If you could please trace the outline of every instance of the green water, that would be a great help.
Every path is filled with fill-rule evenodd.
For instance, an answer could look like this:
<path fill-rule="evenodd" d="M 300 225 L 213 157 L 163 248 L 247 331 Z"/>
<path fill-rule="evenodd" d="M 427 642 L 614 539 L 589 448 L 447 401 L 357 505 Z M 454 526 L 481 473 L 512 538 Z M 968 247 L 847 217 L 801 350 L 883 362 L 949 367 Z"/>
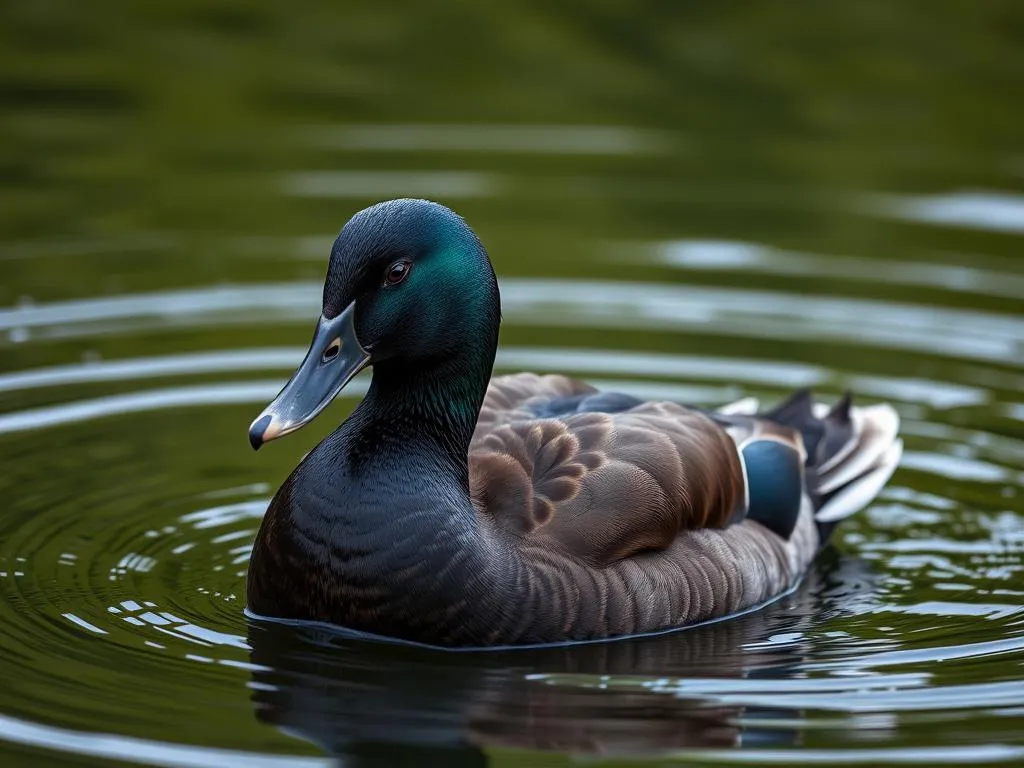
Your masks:
<path fill-rule="evenodd" d="M 0 8 L 0 756 L 4 764 L 499 766 L 759 764 L 1024 764 L 1024 218 L 1024 9 L 1019 2 L 672 3 L 442 4 L 7 0 Z M 502 279 L 504 316 L 499 369 L 563 372 L 642 394 L 711 404 L 748 394 L 771 400 L 805 384 L 832 398 L 848 388 L 899 408 L 907 448 L 902 466 L 876 504 L 847 523 L 796 594 L 748 617 L 657 639 L 531 653 L 446 655 L 250 623 L 243 613 L 247 551 L 268 498 L 301 456 L 352 408 L 352 396 L 337 402 L 312 427 L 253 454 L 245 429 L 299 360 L 318 312 L 320 286 L 333 234 L 356 209 L 387 196 L 429 196 L 457 208 L 480 233 Z"/>

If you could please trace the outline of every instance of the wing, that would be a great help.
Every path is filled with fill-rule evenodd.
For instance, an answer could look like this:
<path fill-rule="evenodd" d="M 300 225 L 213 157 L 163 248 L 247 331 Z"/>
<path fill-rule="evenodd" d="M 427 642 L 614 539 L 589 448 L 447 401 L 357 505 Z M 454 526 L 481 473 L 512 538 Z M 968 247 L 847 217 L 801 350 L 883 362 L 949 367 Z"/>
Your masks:
<path fill-rule="evenodd" d="M 529 372 L 492 378 L 490 382 L 481 408 L 470 450 L 498 427 L 505 424 L 530 420 L 559 403 L 581 398 L 597 392 L 595 388 L 585 383 L 560 375 L 540 376 Z"/>
<path fill-rule="evenodd" d="M 470 473 L 474 500 L 479 510 L 507 531 L 600 567 L 641 552 L 666 548 L 685 530 L 723 527 L 744 514 L 746 495 L 743 464 L 732 437 L 706 413 L 671 403 L 642 402 L 626 395 L 606 393 L 564 377 L 521 374 L 492 381 L 470 449 Z"/>

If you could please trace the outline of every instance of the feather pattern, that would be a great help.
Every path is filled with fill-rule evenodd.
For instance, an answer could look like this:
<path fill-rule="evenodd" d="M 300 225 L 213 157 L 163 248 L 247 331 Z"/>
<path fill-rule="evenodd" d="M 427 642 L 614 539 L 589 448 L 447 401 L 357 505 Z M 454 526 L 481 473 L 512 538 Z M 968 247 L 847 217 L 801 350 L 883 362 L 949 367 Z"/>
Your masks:
<path fill-rule="evenodd" d="M 879 428 L 875 410 L 853 412 L 847 400 L 817 418 L 810 394 L 802 391 L 773 411 L 758 416 L 752 398 L 711 412 L 665 402 L 645 402 L 597 390 L 566 377 L 519 374 L 491 380 L 468 454 L 472 495 L 480 519 L 500 535 L 511 536 L 521 583 L 527 585 L 524 625 L 515 628 L 531 641 L 541 641 L 556 633 L 577 639 L 641 632 L 728 615 L 773 598 L 794 584 L 823 543 L 823 530 L 815 521 L 815 500 L 835 487 L 835 477 L 861 476 L 863 467 L 877 464 L 877 446 L 896 437 L 889 420 Z M 832 471 L 819 477 L 812 468 L 824 455 Z M 808 432 L 819 454 L 810 458 L 803 440 Z M 885 482 L 876 475 L 864 490 L 876 493 Z M 548 614 L 558 626 L 535 635 Z M 613 405 L 610 412 L 587 409 L 602 401 Z M 502 626 L 495 637 L 506 636 L 512 627 Z"/>
<path fill-rule="evenodd" d="M 683 530 L 724 526 L 743 502 L 745 490 L 741 463 L 733 441 L 706 414 L 671 403 L 643 402 L 615 414 L 578 409 L 550 418 L 530 418 L 545 397 L 585 394 L 587 386 L 560 376 L 537 377 L 531 373 L 492 380 L 469 451 L 470 473 L 474 495 L 483 513 L 492 515 L 502 525 L 521 534 L 531 533 L 551 547 L 598 567 L 645 550 L 665 548 Z"/>
<path fill-rule="evenodd" d="M 563 376 L 525 373 L 491 379 L 469 447 L 468 466 L 472 526 L 457 516 L 430 530 L 419 526 L 431 516 L 423 511 L 383 518 L 348 532 L 344 547 L 332 544 L 331 568 L 348 567 L 348 576 L 307 568 L 298 575 L 268 538 L 298 535 L 295 515 L 317 505 L 314 496 L 291 502 L 292 524 L 284 527 L 270 509 L 253 557 L 275 565 L 250 574 L 250 585 L 264 597 L 283 587 L 308 601 L 301 613 L 355 628 L 443 645 L 506 645 L 594 639 L 651 632 L 727 616 L 766 602 L 795 586 L 838 520 L 869 503 L 895 469 L 901 445 L 895 438 L 893 413 L 886 405 L 858 410 L 841 402 L 838 410 L 817 410 L 808 393 L 799 393 L 774 411 L 752 415 L 749 401 L 717 412 L 609 394 Z M 388 539 L 391 560 L 372 553 Z M 373 581 L 382 568 L 391 573 L 388 586 Z M 429 580 L 434 586 L 429 596 L 416 586 Z M 812 455 L 805 447 L 805 434 L 817 449 Z M 603 401 L 612 412 L 588 409 Z"/>
<path fill-rule="evenodd" d="M 272 499 L 253 547 L 247 583 L 249 607 L 258 614 L 325 621 L 362 631 L 440 645 L 481 646 L 587 640 L 658 631 L 734 614 L 764 603 L 794 586 L 838 522 L 873 500 L 899 463 L 898 416 L 890 406 L 855 407 L 848 395 L 828 408 L 803 390 L 766 412 L 750 397 L 712 411 L 602 390 L 566 377 L 525 373 L 491 379 L 500 322 L 500 299 L 493 269 L 480 240 L 455 212 L 429 201 L 399 200 L 374 205 L 353 217 L 335 240 L 324 291 L 323 312 L 306 358 L 282 392 L 249 429 L 253 447 L 306 424 L 362 366 L 373 365 L 371 387 L 348 419 L 304 458 Z M 402 266 L 397 283 L 387 277 Z"/>

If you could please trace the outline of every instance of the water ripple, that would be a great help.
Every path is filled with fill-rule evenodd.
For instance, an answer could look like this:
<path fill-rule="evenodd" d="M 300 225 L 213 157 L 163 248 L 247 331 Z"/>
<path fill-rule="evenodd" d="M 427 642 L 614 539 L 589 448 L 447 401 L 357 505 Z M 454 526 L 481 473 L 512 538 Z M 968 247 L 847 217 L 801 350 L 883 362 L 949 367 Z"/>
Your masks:
<path fill-rule="evenodd" d="M 626 127 L 581 125 L 404 124 L 366 124 L 304 129 L 300 137 L 313 146 L 350 151 L 413 152 L 425 151 L 573 155 L 628 155 L 663 152 L 670 143 L 666 136 L 649 131 Z"/>
<path fill-rule="evenodd" d="M 257 459 L 243 447 L 249 409 L 274 397 L 304 352 L 301 346 L 238 348 L 68 362 L 0 373 L 0 434 L 13 451 L 28 451 L 0 526 L 0 590 L 13 612 L 0 635 L 0 651 L 26 667 L 10 694 L 19 700 L 18 717 L 0 717 L 0 739 L 30 747 L 157 765 L 253 764 L 320 765 L 319 759 L 290 756 L 296 737 L 327 751 L 378 732 L 472 749 L 502 748 L 767 763 L 912 762 L 1007 762 L 1020 754 L 1010 725 L 1024 705 L 1024 693 L 1010 670 L 1024 658 L 1024 623 L 1017 584 L 1024 536 L 1016 501 L 1024 487 L 1024 438 L 1011 428 L 1019 403 L 1014 389 L 1024 328 L 1019 316 L 896 301 L 826 298 L 812 294 L 590 280 L 514 279 L 502 283 L 509 326 L 689 331 L 688 353 L 613 349 L 601 334 L 601 348 L 502 345 L 498 370 L 560 371 L 639 396 L 711 404 L 751 394 L 770 399 L 797 385 L 894 401 L 901 412 L 907 448 L 903 466 L 878 503 L 843 527 L 843 556 L 822 562 L 795 593 L 760 612 L 676 636 L 533 656 L 419 656 L 420 651 L 391 650 L 321 628 L 267 627 L 244 616 L 244 580 L 253 538 L 272 491 L 303 446 Z M 14 340 L 46 353 L 36 340 L 116 336 L 144 337 L 149 329 L 222 329 L 258 323 L 312 323 L 319 309 L 319 284 L 300 282 L 197 288 L 36 305 L 27 301 L 0 312 L 0 326 Z M 722 338 L 824 341 L 967 362 L 946 369 L 948 380 L 916 369 L 850 370 L 725 348 Z M 177 711 L 199 685 L 241 733 L 256 718 L 271 725 L 259 755 L 200 725 L 165 741 L 164 721 L 190 722 L 191 711 Z M 933 728 L 967 717 L 1006 738 L 969 747 L 948 743 L 941 750 L 889 748 L 882 743 L 904 728 Z M 194 420 L 150 414 L 203 408 L 204 434 L 234 435 L 237 455 L 195 444 Z M 80 476 L 73 486 L 50 481 L 64 472 L 70 451 L 103 457 L 94 476 Z M 138 710 L 124 737 L 89 733 L 100 722 L 115 722 L 127 706 Z M 74 690 L 83 668 L 98 670 L 86 712 Z M 802 733 L 834 740 L 836 748 L 792 750 Z M 348 404 L 366 390 L 365 374 L 343 393 Z M 964 677 L 965 665 L 986 670 L 981 680 Z M 173 483 L 164 465 L 177 456 Z"/>
<path fill-rule="evenodd" d="M 952 265 L 928 262 L 902 262 L 882 259 L 794 252 L 756 243 L 738 241 L 674 240 L 651 245 L 621 246 L 622 261 L 633 260 L 638 253 L 647 253 L 653 261 L 689 271 L 732 271 L 754 274 L 774 274 L 800 278 L 819 277 L 942 289 L 966 294 L 1024 298 L 1024 277 L 960 264 Z"/>
<path fill-rule="evenodd" d="M 284 755 L 276 755 L 194 746 L 97 733 L 83 732 L 25 721 L 0 714 L 0 739 L 24 745 L 51 749 L 59 752 L 168 768 L 208 768 L 213 765 L 263 768 L 282 766 L 286 768 L 324 768 L 335 764 L 327 759 Z"/>
<path fill-rule="evenodd" d="M 1014 315 L 876 300 L 841 298 L 751 290 L 586 280 L 512 279 L 501 282 L 503 305 L 511 324 L 629 328 L 651 330 L 713 329 L 715 334 L 760 338 L 826 340 L 898 350 L 926 352 L 943 357 L 996 361 L 1019 368 L 1024 364 L 1024 319 Z M 297 318 L 311 323 L 319 311 L 320 285 L 315 283 L 286 283 L 197 289 L 74 301 L 0 310 L 0 330 L 60 339 L 115 331 L 122 322 L 124 330 L 137 331 L 149 324 L 178 326 L 227 325 Z"/>

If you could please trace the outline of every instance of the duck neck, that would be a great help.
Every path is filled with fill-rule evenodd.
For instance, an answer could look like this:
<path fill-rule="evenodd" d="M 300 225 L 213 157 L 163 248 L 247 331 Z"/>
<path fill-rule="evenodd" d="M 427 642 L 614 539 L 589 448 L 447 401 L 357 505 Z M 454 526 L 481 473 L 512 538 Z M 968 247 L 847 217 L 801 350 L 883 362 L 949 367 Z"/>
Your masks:
<path fill-rule="evenodd" d="M 326 506 L 332 543 L 329 580 L 344 595 L 312 614 L 328 615 L 334 623 L 375 633 L 423 641 L 475 645 L 484 643 L 501 617 L 506 584 L 515 583 L 507 555 L 479 519 L 471 498 L 468 473 L 468 449 L 489 378 L 491 353 L 488 358 L 451 360 L 441 365 L 410 370 L 384 365 L 377 366 L 368 394 L 337 434 L 343 446 L 348 480 L 341 497 Z M 372 600 L 365 599 L 365 585 L 373 584 Z"/>
<path fill-rule="evenodd" d="M 485 645 L 508 611 L 508 585 L 517 583 L 516 564 L 478 517 L 468 490 L 468 448 L 486 389 L 494 350 L 413 370 L 378 364 L 368 394 L 340 429 L 311 452 L 274 497 L 254 546 L 248 581 L 248 606 L 258 614 L 320 620 L 376 634 L 442 644 Z"/>
<path fill-rule="evenodd" d="M 496 344 L 465 348 L 460 354 L 428 364 L 411 364 L 400 361 L 388 361 L 376 365 L 369 391 L 351 419 L 358 439 L 350 444 L 349 461 L 356 466 L 401 463 L 410 470 L 437 471 L 439 467 L 450 470 L 468 495 L 468 451 L 492 370 Z M 410 466 L 425 461 L 431 466 Z"/>

